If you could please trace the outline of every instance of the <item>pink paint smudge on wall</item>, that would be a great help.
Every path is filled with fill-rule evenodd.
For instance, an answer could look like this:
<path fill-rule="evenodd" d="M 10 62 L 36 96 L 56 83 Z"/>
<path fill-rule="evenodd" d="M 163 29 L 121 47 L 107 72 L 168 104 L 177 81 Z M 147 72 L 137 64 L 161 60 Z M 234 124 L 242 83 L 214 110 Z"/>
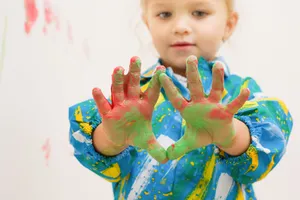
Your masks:
<path fill-rule="evenodd" d="M 43 32 L 46 34 L 48 30 L 47 27 L 53 24 L 55 24 L 56 30 L 59 30 L 60 28 L 60 24 L 58 15 L 54 11 L 53 6 L 50 1 L 51 0 L 45 0 L 43 1 L 44 5 L 44 21 L 45 23 L 43 28 Z"/>
<path fill-rule="evenodd" d="M 36 1 L 34 0 L 24 0 L 24 4 L 25 10 L 26 20 L 24 25 L 25 31 L 28 35 L 30 33 L 34 24 L 35 24 L 38 17 L 38 11 L 36 5 Z"/>
<path fill-rule="evenodd" d="M 39 12 L 37 8 L 36 1 L 37 0 L 24 0 L 25 13 L 26 17 L 25 23 L 24 25 L 25 31 L 28 35 L 31 31 L 39 16 Z M 56 28 L 56 30 L 59 30 L 60 28 L 59 18 L 57 14 L 53 11 L 53 6 L 50 1 L 51 0 L 43 0 L 43 4 L 44 8 L 43 12 L 44 14 L 44 23 L 43 32 L 46 34 L 48 31 L 48 26 L 54 24 Z"/>
<path fill-rule="evenodd" d="M 67 33 L 68 39 L 70 43 L 73 43 L 73 38 L 72 27 L 69 21 L 67 23 Z"/>
<path fill-rule="evenodd" d="M 55 1 L 51 0 L 40 0 L 42 7 L 37 6 L 36 2 L 38 2 L 35 0 L 24 0 L 25 13 L 26 17 L 25 24 L 24 23 L 25 31 L 26 32 L 28 36 L 31 32 L 38 19 L 41 19 L 41 17 L 45 17 L 42 20 L 43 25 L 42 26 L 42 31 L 46 36 L 53 28 L 57 31 L 58 31 L 62 30 L 67 37 L 68 42 L 69 44 L 73 44 L 74 43 L 74 39 L 72 23 L 68 20 L 62 22 L 61 24 L 61 18 L 59 14 L 60 13 L 59 4 L 55 4 Z M 81 47 L 84 55 L 89 61 L 90 57 L 90 47 L 88 39 L 84 39 L 81 44 Z M 39 7 L 42 10 L 38 10 Z M 62 29 L 61 30 L 61 25 L 62 25 Z"/>
<path fill-rule="evenodd" d="M 44 144 L 43 143 L 42 150 L 43 150 L 45 154 L 44 157 L 46 161 L 46 166 L 49 166 L 49 160 L 51 151 L 50 138 L 47 138 L 47 139 Z"/>
<path fill-rule="evenodd" d="M 82 46 L 83 50 L 84 53 L 87 59 L 89 59 L 90 55 L 90 50 L 89 43 L 87 39 L 86 38 L 83 42 Z"/>

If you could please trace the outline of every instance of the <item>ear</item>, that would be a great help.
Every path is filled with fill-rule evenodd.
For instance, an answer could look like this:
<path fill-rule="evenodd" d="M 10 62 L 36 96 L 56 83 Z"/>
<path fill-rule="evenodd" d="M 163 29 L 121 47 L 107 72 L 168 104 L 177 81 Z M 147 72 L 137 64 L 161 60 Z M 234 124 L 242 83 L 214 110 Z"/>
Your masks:
<path fill-rule="evenodd" d="M 239 20 L 239 16 L 237 12 L 232 12 L 229 16 L 227 20 L 227 21 L 224 34 L 223 38 L 223 42 L 224 41 L 228 40 L 233 33 L 236 27 Z"/>

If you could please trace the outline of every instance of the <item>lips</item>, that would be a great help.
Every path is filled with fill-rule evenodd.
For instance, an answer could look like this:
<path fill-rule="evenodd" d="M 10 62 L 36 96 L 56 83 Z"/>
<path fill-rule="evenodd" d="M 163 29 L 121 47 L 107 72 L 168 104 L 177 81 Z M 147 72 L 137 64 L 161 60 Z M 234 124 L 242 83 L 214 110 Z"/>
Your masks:
<path fill-rule="evenodd" d="M 184 47 L 191 46 L 195 46 L 195 44 L 187 42 L 177 42 L 173 44 L 172 43 L 171 47 Z"/>

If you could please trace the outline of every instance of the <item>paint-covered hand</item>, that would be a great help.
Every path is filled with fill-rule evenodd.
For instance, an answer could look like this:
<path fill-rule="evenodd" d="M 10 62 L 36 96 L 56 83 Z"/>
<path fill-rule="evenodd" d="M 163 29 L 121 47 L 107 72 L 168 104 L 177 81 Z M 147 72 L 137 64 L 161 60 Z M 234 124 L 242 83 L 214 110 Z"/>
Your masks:
<path fill-rule="evenodd" d="M 130 64 L 130 68 L 128 74 L 124 76 L 124 69 L 120 67 L 115 68 L 112 77 L 111 95 L 112 103 L 110 104 L 102 93 L 100 89 L 96 88 L 93 91 L 93 96 L 102 119 L 102 125 L 105 133 L 109 141 L 116 147 L 126 147 L 130 145 L 138 147 L 147 150 L 150 155 L 159 162 L 163 163 L 167 161 L 166 151 L 158 142 L 152 130 L 151 120 L 154 107 L 159 96 L 161 86 L 159 80 L 159 74 L 165 71 L 165 67 L 161 66 L 157 67 L 155 74 L 151 80 L 148 89 L 143 93 L 140 88 L 141 63 L 139 57 L 132 57 Z"/>
<path fill-rule="evenodd" d="M 221 101 L 224 88 L 224 70 L 221 63 L 216 63 L 212 70 L 213 77 L 211 93 L 207 96 L 205 95 L 198 70 L 198 59 L 194 56 L 190 56 L 187 60 L 186 66 L 187 64 L 186 72 L 188 84 L 188 88 L 190 92 L 191 100 L 187 101 L 179 92 L 171 80 L 163 72 L 159 78 L 166 92 L 166 94 L 172 104 L 181 114 L 186 123 L 186 128 L 184 136 L 178 141 L 167 149 L 167 155 L 169 159 L 176 159 L 182 156 L 186 153 L 193 150 L 213 143 L 221 147 L 230 147 L 235 136 L 235 130 L 233 124 L 233 118 L 235 113 L 241 108 L 248 98 L 250 91 L 247 89 L 242 90 L 237 98 L 227 105 L 223 105 L 219 102 Z"/>

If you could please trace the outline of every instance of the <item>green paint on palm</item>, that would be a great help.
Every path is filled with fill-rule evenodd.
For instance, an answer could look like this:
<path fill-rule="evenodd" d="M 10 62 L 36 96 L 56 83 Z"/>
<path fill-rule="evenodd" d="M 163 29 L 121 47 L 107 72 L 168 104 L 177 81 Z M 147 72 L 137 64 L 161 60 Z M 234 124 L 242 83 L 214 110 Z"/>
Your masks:
<path fill-rule="evenodd" d="M 160 146 L 156 141 L 155 137 L 151 129 L 151 124 L 150 119 L 146 119 L 146 117 L 141 114 L 137 107 L 132 107 L 130 112 L 125 113 L 124 118 L 126 122 L 125 127 L 127 128 L 126 132 L 129 133 L 128 138 L 129 141 L 135 146 L 147 150 L 149 154 L 161 161 L 165 159 L 166 157 L 165 149 Z"/>
<path fill-rule="evenodd" d="M 233 128 L 231 122 L 232 118 L 229 114 L 227 119 L 222 119 L 216 118 L 211 114 L 216 110 L 221 110 L 223 109 L 220 105 L 207 102 L 203 103 L 195 103 L 186 107 L 182 112 L 182 116 L 186 121 L 186 130 L 184 136 L 174 145 L 168 148 L 167 152 L 169 159 L 173 159 L 181 156 L 190 151 L 201 147 L 206 146 L 212 143 L 217 142 L 225 146 L 230 145 L 234 134 Z"/>
<path fill-rule="evenodd" d="M 165 161 L 167 157 L 166 155 L 166 151 L 157 141 L 152 130 L 151 121 L 152 114 L 153 110 L 153 105 L 148 102 L 148 98 L 139 99 L 127 99 L 126 98 L 114 106 L 112 110 L 103 118 L 103 125 L 109 133 L 107 133 L 109 140 L 113 142 L 116 146 L 123 146 L 130 145 L 144 149 L 154 158 L 158 161 L 161 162 Z M 123 84 L 123 77 L 122 79 L 123 72 L 122 68 L 115 71 L 114 80 L 115 84 Z M 159 84 L 158 79 L 158 74 L 162 72 L 159 70 L 151 80 L 151 87 L 155 87 Z M 139 65 L 137 62 L 140 60 L 135 60 L 135 64 Z M 157 92 L 159 92 L 158 88 L 157 86 Z"/>

